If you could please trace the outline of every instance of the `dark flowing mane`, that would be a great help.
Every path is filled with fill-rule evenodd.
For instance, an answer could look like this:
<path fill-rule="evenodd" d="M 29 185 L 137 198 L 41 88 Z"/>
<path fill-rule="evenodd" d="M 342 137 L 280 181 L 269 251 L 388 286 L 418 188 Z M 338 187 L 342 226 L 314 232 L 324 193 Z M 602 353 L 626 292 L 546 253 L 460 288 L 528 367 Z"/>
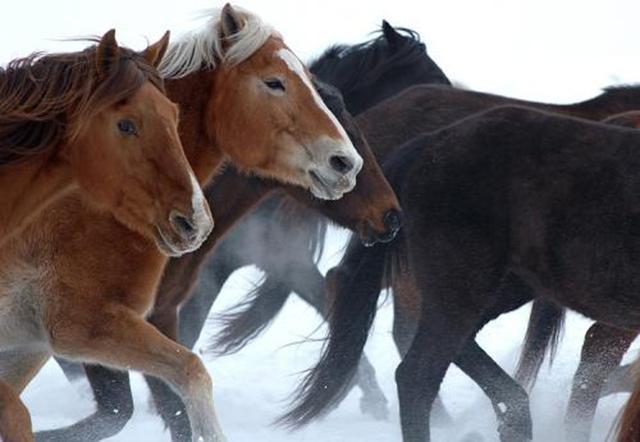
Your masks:
<path fill-rule="evenodd" d="M 163 90 L 162 80 L 154 68 L 149 65 L 142 56 L 129 49 L 120 47 L 117 59 L 109 65 L 109 71 L 102 76 L 97 73 L 96 55 L 97 45 L 79 52 L 43 55 L 38 53 L 9 62 L 7 66 L 0 69 L 0 165 L 14 163 L 46 151 L 63 142 L 73 141 L 81 132 L 85 123 L 99 111 L 130 96 L 147 80 Z"/>
<path fill-rule="evenodd" d="M 325 50 L 323 54 L 310 64 L 310 70 L 321 79 L 327 79 L 345 95 L 354 90 L 369 88 L 384 75 L 393 70 L 406 68 L 423 61 L 427 48 L 416 31 L 406 28 L 394 28 L 403 38 L 396 40 L 396 45 L 390 52 L 390 46 L 381 30 L 375 32 L 376 36 L 370 40 L 359 44 L 351 45 L 334 45 Z M 440 81 L 432 81 L 436 83 L 450 84 L 450 82 L 434 61 L 433 63 L 434 73 L 441 77 Z M 338 63 L 350 75 L 336 75 L 334 71 L 338 68 Z"/>

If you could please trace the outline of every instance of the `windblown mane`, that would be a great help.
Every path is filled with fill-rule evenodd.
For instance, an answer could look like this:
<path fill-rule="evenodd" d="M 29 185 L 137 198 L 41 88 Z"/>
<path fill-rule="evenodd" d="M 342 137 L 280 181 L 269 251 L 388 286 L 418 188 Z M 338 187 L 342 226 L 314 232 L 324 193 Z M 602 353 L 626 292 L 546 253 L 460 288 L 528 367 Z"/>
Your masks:
<path fill-rule="evenodd" d="M 38 53 L 9 62 L 6 67 L 0 69 L 0 164 L 4 165 L 21 161 L 33 155 L 42 153 L 61 143 L 73 141 L 93 115 L 106 107 L 131 96 L 147 79 L 163 91 L 163 83 L 156 70 L 147 63 L 142 56 L 129 49 L 120 47 L 119 56 L 110 66 L 107 75 L 98 75 L 96 60 L 96 45 L 79 52 L 43 55 Z"/>
<path fill-rule="evenodd" d="M 159 69 L 165 79 L 173 79 L 183 77 L 203 69 L 215 69 L 218 63 L 234 66 L 244 61 L 259 49 L 271 35 L 279 35 L 272 27 L 265 23 L 255 14 L 234 6 L 235 10 L 241 13 L 244 22 L 239 32 L 226 39 L 222 39 L 221 24 L 221 9 L 212 9 L 202 15 L 209 17 L 205 24 L 198 30 L 184 34 L 176 41 L 170 45 Z"/>
<path fill-rule="evenodd" d="M 331 78 L 331 83 L 335 86 L 346 96 L 349 91 L 368 88 L 389 71 L 408 67 L 416 63 L 420 63 L 425 55 L 426 48 L 419 35 L 416 31 L 405 28 L 394 28 L 405 37 L 397 41 L 399 46 L 395 48 L 391 56 L 388 51 L 388 43 L 381 31 L 376 32 L 378 36 L 368 41 L 354 45 L 334 45 L 325 50 L 323 54 L 310 64 L 310 70 L 321 79 Z M 336 75 L 331 73 L 336 67 L 338 61 L 345 65 L 345 59 L 355 53 L 359 53 L 359 57 L 352 57 L 353 61 L 349 67 L 348 71 L 351 75 Z M 434 62 L 434 66 L 441 74 L 443 83 L 449 85 L 449 81 Z"/>

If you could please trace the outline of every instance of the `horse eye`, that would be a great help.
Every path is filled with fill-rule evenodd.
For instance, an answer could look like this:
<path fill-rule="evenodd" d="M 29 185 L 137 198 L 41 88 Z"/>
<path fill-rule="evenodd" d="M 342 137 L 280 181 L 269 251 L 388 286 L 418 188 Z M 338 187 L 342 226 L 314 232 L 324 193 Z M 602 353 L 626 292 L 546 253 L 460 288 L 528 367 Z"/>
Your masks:
<path fill-rule="evenodd" d="M 125 119 L 118 121 L 117 126 L 119 131 L 123 134 L 129 136 L 133 135 L 137 135 L 137 130 L 135 125 L 134 122 L 128 119 Z"/>
<path fill-rule="evenodd" d="M 264 80 L 264 84 L 270 89 L 273 90 L 278 90 L 283 92 L 285 91 L 285 87 L 283 83 L 278 79 L 267 79 L 269 80 Z"/>

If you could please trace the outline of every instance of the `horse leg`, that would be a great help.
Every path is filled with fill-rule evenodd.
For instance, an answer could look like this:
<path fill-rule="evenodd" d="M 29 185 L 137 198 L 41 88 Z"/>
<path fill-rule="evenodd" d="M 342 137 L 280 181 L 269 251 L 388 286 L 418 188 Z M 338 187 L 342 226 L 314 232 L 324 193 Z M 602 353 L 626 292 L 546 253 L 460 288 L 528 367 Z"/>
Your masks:
<path fill-rule="evenodd" d="M 493 360 L 473 339 L 468 341 L 456 359 L 455 364 L 477 384 L 491 400 L 499 422 L 498 430 L 501 441 L 532 441 L 532 423 L 528 395 L 526 391 Z"/>
<path fill-rule="evenodd" d="M 153 376 L 144 376 L 149 387 L 156 409 L 169 429 L 173 441 L 190 441 L 192 438 L 191 427 L 186 407 L 180 396 L 175 393 L 163 380 Z M 170 339 L 175 340 L 177 333 L 177 323 L 178 319 L 176 310 L 169 311 L 166 307 L 161 315 L 154 314 L 147 320 L 152 324 L 165 336 Z"/>
<path fill-rule="evenodd" d="M 69 382 L 73 382 L 85 377 L 85 370 L 82 364 L 77 362 L 71 361 L 61 358 L 54 358 L 62 370 L 65 376 Z"/>
<path fill-rule="evenodd" d="M 393 293 L 394 299 L 394 314 L 392 330 L 393 339 L 400 357 L 404 357 L 412 343 L 416 328 L 416 321 L 409 312 L 404 311 L 403 305 L 395 300 L 404 293 L 404 284 L 398 284 L 394 281 Z M 446 427 L 453 424 L 453 420 L 445 405 L 439 393 L 432 404 L 431 419 L 434 426 Z M 416 292 L 415 296 L 419 296 Z M 415 292 L 415 287 L 412 291 Z"/>
<path fill-rule="evenodd" d="M 19 398 L 20 393 L 37 373 L 49 357 L 49 353 L 45 351 L 29 351 L 24 349 L 0 351 L 0 409 L 0 439 L 5 442 L 29 442 L 34 440 L 30 416 L 27 409 Z"/>
<path fill-rule="evenodd" d="M 593 418 L 595 414 L 600 393 L 609 375 L 620 363 L 625 353 L 637 335 L 636 332 L 625 331 L 599 323 L 594 323 L 588 330 L 585 336 L 580 363 L 574 376 L 572 389 L 566 419 L 567 440 L 574 442 L 589 440 Z"/>
<path fill-rule="evenodd" d="M 50 338 L 54 351 L 62 356 L 86 360 L 124 369 L 132 369 L 162 379 L 171 385 L 178 393 L 186 405 L 191 423 L 193 441 L 216 442 L 224 440 L 219 424 L 214 411 L 211 380 L 201 360 L 193 353 L 162 335 L 156 329 L 130 310 L 119 305 L 111 306 L 107 305 L 99 309 L 102 321 L 98 324 L 94 322 L 87 324 L 81 322 L 65 323 L 65 330 L 52 330 Z"/>
<path fill-rule="evenodd" d="M 198 340 L 206 322 L 211 308 L 220 293 L 225 282 L 234 271 L 249 263 L 241 262 L 234 251 L 227 252 L 225 245 L 227 241 L 223 241 L 218 248 L 201 273 L 198 284 L 189 298 L 180 308 L 178 326 L 178 342 L 188 348 L 193 348 Z"/>
<path fill-rule="evenodd" d="M 132 417 L 134 408 L 130 385 L 129 373 L 125 371 L 113 370 L 99 365 L 85 364 L 84 370 L 93 392 L 97 407 L 96 412 L 84 419 L 72 425 L 58 429 L 41 431 L 36 433 L 36 441 L 41 442 L 96 442 L 113 436 L 119 433 Z"/>
<path fill-rule="evenodd" d="M 290 279 L 290 284 L 284 283 L 284 278 L 280 278 L 283 282 L 283 286 L 290 287 L 287 293 L 294 291 L 304 300 L 312 306 L 326 321 L 327 317 L 327 302 L 325 294 L 324 278 L 310 256 L 299 265 L 295 266 L 295 270 L 288 274 L 296 276 Z M 363 395 L 360 399 L 360 409 L 363 414 L 372 416 L 374 419 L 381 420 L 387 419 L 389 415 L 388 402 L 377 380 L 375 369 L 364 353 L 359 363 L 356 376 L 349 388 L 350 391 L 356 384 L 360 389 Z"/>
<path fill-rule="evenodd" d="M 28 410 L 20 399 L 19 395 L 11 386 L 0 380 L 0 439 L 4 442 L 33 442 L 34 440 L 30 416 Z"/>

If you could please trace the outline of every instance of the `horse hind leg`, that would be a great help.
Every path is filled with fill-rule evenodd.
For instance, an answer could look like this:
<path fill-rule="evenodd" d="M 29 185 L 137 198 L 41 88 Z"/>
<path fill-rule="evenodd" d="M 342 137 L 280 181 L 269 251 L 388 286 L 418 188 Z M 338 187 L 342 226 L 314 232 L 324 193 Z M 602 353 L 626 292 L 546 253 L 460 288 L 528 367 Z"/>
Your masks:
<path fill-rule="evenodd" d="M 191 424 L 192 440 L 200 442 L 219 442 L 225 440 L 214 410 L 211 380 L 202 362 L 195 354 L 165 337 L 156 329 L 133 312 L 120 306 L 107 306 L 100 309 L 102 323 L 93 323 L 86 327 L 76 322 L 69 326 L 61 333 L 52 333 L 51 343 L 55 351 L 62 356 L 86 360 L 124 369 L 131 369 L 165 380 L 179 394 L 186 406 Z"/>
<path fill-rule="evenodd" d="M 585 336 L 580 363 L 574 377 L 566 418 L 566 437 L 568 441 L 575 442 L 589 441 L 592 423 L 600 394 L 609 376 L 620 363 L 625 353 L 638 333 L 622 330 L 599 323 L 595 323 L 588 330 Z"/>

